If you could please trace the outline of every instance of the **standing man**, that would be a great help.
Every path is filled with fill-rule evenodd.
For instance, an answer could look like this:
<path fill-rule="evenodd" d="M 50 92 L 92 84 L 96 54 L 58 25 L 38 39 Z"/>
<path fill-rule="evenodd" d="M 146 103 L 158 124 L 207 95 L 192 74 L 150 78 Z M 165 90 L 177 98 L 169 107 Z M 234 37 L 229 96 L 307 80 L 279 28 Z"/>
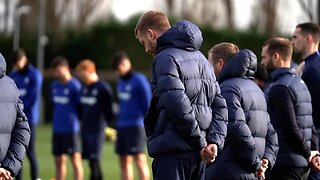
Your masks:
<path fill-rule="evenodd" d="M 6 75 L 6 64 L 5 60 L 0 53 L 0 85 L 1 89 L 0 98 L 0 125 L 0 166 L 0 178 L 6 180 L 10 180 L 17 175 L 21 168 L 30 139 L 31 134 L 29 126 L 27 122 L 28 121 L 23 111 L 23 105 L 19 97 L 19 92 L 13 80 Z"/>
<path fill-rule="evenodd" d="M 66 154 L 70 155 L 73 167 L 74 173 L 74 180 L 83 180 L 83 170 L 81 154 L 80 149 L 80 124 L 78 116 L 78 112 L 80 104 L 80 95 L 81 85 L 79 81 L 71 75 L 69 67 L 68 61 L 65 57 L 59 56 L 54 58 L 52 62 L 52 66 L 56 80 L 51 83 L 51 100 L 54 106 L 53 115 L 53 140 L 52 145 L 53 155 L 55 156 L 56 174 L 56 180 L 65 180 L 67 173 Z"/>
<path fill-rule="evenodd" d="M 88 59 L 80 61 L 76 68 L 76 72 L 79 78 L 83 85 L 81 92 L 81 123 L 82 121 L 81 127 L 82 149 L 83 153 L 82 154 L 84 159 L 88 159 L 91 173 L 90 176 L 90 180 L 102 180 L 102 173 L 100 163 L 102 144 L 104 140 L 105 136 L 104 132 L 107 122 L 109 123 L 113 120 L 112 102 L 113 104 L 112 90 L 110 86 L 106 81 L 100 80 L 96 72 L 96 68 L 94 62 Z"/>
<path fill-rule="evenodd" d="M 223 43 L 214 46 L 209 52 L 209 61 L 219 63 L 218 59 L 222 60 L 222 69 L 220 69 L 219 79 L 222 96 L 226 99 L 228 110 L 228 132 L 225 147 L 212 165 L 207 168 L 206 173 L 206 179 L 254 179 L 265 178 L 265 173 L 268 168 L 272 168 L 275 162 L 278 150 L 278 141 L 276 133 L 270 122 L 265 99 L 264 94 L 255 82 L 253 76 L 257 67 L 257 57 L 253 52 L 247 49 L 242 50 L 232 56 L 237 48 L 231 48 L 220 56 L 219 52 L 226 47 L 237 47 L 229 44 Z M 213 67 L 221 67 L 214 64 Z M 221 59 L 230 57 L 230 59 Z"/>
<path fill-rule="evenodd" d="M 154 158 L 152 163 L 153 177 L 154 180 L 163 179 L 204 179 L 205 162 L 213 161 L 223 147 L 227 129 L 227 110 L 225 101 L 220 94 L 220 89 L 212 70 L 211 66 L 205 57 L 199 50 L 203 39 L 199 28 L 194 24 L 188 21 L 182 21 L 171 27 L 165 14 L 158 11 L 149 11 L 141 16 L 135 28 L 135 36 L 144 47 L 146 52 L 154 56 L 151 82 L 153 94 L 151 104 L 144 121 L 147 138 L 147 147 L 150 156 Z"/>
<path fill-rule="evenodd" d="M 312 23 L 303 23 L 297 25 L 295 30 L 291 41 L 293 46 L 294 53 L 301 55 L 301 59 L 305 62 L 301 77 L 303 79 L 307 86 L 311 96 L 313 113 L 312 114 L 314 124 L 318 134 L 318 140 L 320 140 L 320 110 L 319 112 L 320 104 L 320 70 L 319 72 L 320 66 L 320 54 L 318 50 L 320 39 L 320 29 L 318 24 Z M 310 179 L 320 179 L 320 174 L 315 172 L 311 171 L 310 175 Z"/>
<path fill-rule="evenodd" d="M 274 38 L 265 42 L 261 54 L 262 60 L 261 62 L 266 68 L 270 76 L 271 83 L 266 93 L 268 105 L 268 113 L 269 111 L 271 121 L 278 135 L 279 143 L 279 151 L 275 165 L 271 172 L 271 179 L 301 179 L 306 180 L 308 177 L 310 169 L 308 164 L 320 157 L 315 156 L 318 152 L 318 140 L 312 118 L 312 111 L 311 98 L 307 87 L 304 82 L 295 72 L 293 68 L 290 68 L 292 51 L 292 44 L 288 39 L 280 38 Z"/>
<path fill-rule="evenodd" d="M 125 52 L 117 52 L 112 59 L 112 68 L 116 71 L 119 78 L 117 88 L 117 93 L 119 101 L 119 111 L 117 119 L 117 133 L 116 152 L 120 157 L 121 175 L 123 180 L 132 180 L 134 179 L 132 163 L 132 157 L 135 160 L 139 174 L 140 180 L 150 180 L 149 169 L 145 153 L 145 144 L 146 138 L 143 123 L 143 119 L 147 112 L 151 98 L 151 88 L 147 79 L 143 74 L 133 71 L 129 57 Z"/>
<path fill-rule="evenodd" d="M 28 121 L 31 131 L 31 136 L 30 143 L 27 150 L 27 156 L 30 162 L 31 180 L 35 180 L 39 178 L 38 175 L 38 164 L 36 156 L 35 148 L 36 134 L 36 126 L 38 125 L 40 112 L 39 111 L 40 108 L 39 105 L 41 94 L 42 80 L 42 76 L 39 70 L 35 68 L 32 64 L 30 64 L 27 58 L 26 54 L 24 50 L 20 48 L 12 52 L 11 57 L 11 61 L 13 65 L 13 71 L 9 75 L 15 82 L 18 88 L 20 93 L 20 97 L 24 105 L 24 111 L 28 119 Z M 17 175 L 16 179 L 18 180 L 22 179 L 22 169 L 21 172 Z"/>

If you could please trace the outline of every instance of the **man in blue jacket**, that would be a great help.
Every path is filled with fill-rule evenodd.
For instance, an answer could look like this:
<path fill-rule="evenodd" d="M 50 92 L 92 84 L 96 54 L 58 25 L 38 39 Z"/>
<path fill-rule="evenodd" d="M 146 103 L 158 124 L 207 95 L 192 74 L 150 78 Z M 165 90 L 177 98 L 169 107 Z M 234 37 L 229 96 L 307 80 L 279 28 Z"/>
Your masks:
<path fill-rule="evenodd" d="M 270 122 L 265 99 L 264 94 L 254 81 L 253 76 L 257 67 L 257 56 L 251 51 L 246 49 L 239 52 L 232 56 L 238 49 L 233 48 L 226 54 L 219 56 L 219 49 L 224 49 L 226 45 L 230 47 L 235 47 L 224 43 L 215 46 L 209 53 L 213 54 L 208 58 L 212 62 L 221 62 L 217 60 L 219 59 L 223 60 L 221 72 L 219 78 L 222 96 L 226 99 L 228 110 L 228 132 L 224 148 L 215 162 L 206 169 L 206 179 L 252 179 L 265 178 L 265 173 L 268 168 L 272 168 L 275 162 L 278 150 L 278 141 L 276 133 Z M 223 57 L 229 58 L 231 59 L 222 59 Z M 216 59 L 212 59 L 214 56 Z"/>
<path fill-rule="evenodd" d="M 120 51 L 115 54 L 112 60 L 112 67 L 117 73 L 119 77 L 117 87 L 119 110 L 116 122 L 117 130 L 116 152 L 120 157 L 120 163 L 122 180 L 133 180 L 132 157 L 136 162 L 140 180 L 150 180 L 150 175 L 149 168 L 145 152 L 145 144 L 146 138 L 143 123 L 144 116 L 146 115 L 149 105 L 151 97 L 151 89 L 150 84 L 146 77 L 142 74 L 133 70 L 131 64 L 129 57 L 125 52 Z"/>
<path fill-rule="evenodd" d="M 88 59 L 80 61 L 76 68 L 76 73 L 80 80 L 83 84 L 81 91 L 81 96 L 80 100 L 81 104 L 81 127 L 82 149 L 82 157 L 89 160 L 90 171 L 90 180 L 102 180 L 103 178 L 100 164 L 102 145 L 105 136 L 104 132 L 106 125 L 112 121 L 114 116 L 112 108 L 113 98 L 112 90 L 110 86 L 106 81 L 100 80 L 96 72 L 96 67 L 93 61 Z"/>
<path fill-rule="evenodd" d="M 17 175 L 21 168 L 24 160 L 25 153 L 29 143 L 31 134 L 29 126 L 27 122 L 27 118 L 23 111 L 23 105 L 19 97 L 19 92 L 13 80 L 6 75 L 6 64 L 5 60 L 0 53 L 0 85 L 1 89 L 0 98 L 0 116 L 1 114 L 0 123 L 0 176 L 2 179 L 6 179 L 10 180 Z"/>
<path fill-rule="evenodd" d="M 261 63 L 265 66 L 270 76 L 271 83 L 266 92 L 269 113 L 271 121 L 278 135 L 279 143 L 279 151 L 275 165 L 271 172 L 271 179 L 307 179 L 309 172 L 309 164 L 311 160 L 319 157 L 315 156 L 318 152 L 318 140 L 317 135 L 312 118 L 312 112 L 311 97 L 307 87 L 303 80 L 296 74 L 293 68 L 290 69 L 292 49 L 292 45 L 288 39 L 280 38 L 274 38 L 267 41 L 263 44 L 263 48 L 261 54 L 262 59 Z"/>
<path fill-rule="evenodd" d="M 53 129 L 52 148 L 52 152 L 55 158 L 56 176 L 56 180 L 65 180 L 67 173 L 67 156 L 65 155 L 70 155 L 74 172 L 74 180 L 83 180 L 83 170 L 81 153 L 80 148 L 80 126 L 79 117 L 80 95 L 81 85 L 79 81 L 71 75 L 68 60 L 62 56 L 58 56 L 53 59 L 52 63 L 52 67 L 54 70 L 54 75 L 56 79 L 52 82 L 50 87 L 51 101 L 54 105 L 53 114 Z"/>
<path fill-rule="evenodd" d="M 27 150 L 27 157 L 29 158 L 30 164 L 31 175 L 31 179 L 34 180 L 38 178 L 38 164 L 35 151 L 35 147 L 36 127 L 39 121 L 39 109 L 40 109 L 39 105 L 41 94 L 42 80 L 42 76 L 39 70 L 35 68 L 32 64 L 29 63 L 25 52 L 23 49 L 17 49 L 12 52 L 11 57 L 11 61 L 13 65 L 13 71 L 9 75 L 15 82 L 18 88 L 20 93 L 20 97 L 24 105 L 24 111 L 28 119 L 28 121 L 31 131 L 31 138 L 29 146 Z M 16 179 L 18 180 L 22 179 L 22 169 Z"/>
<path fill-rule="evenodd" d="M 312 114 L 314 124 L 318 134 L 318 139 L 320 142 L 320 110 L 319 112 L 320 104 L 320 70 L 319 72 L 320 66 L 320 52 L 318 51 L 320 39 L 320 28 L 318 24 L 312 23 L 303 23 L 297 25 L 292 37 L 291 41 L 293 46 L 294 53 L 301 55 L 301 59 L 303 60 L 304 64 L 304 68 L 302 72 L 301 78 L 303 79 L 307 86 L 311 96 L 313 113 Z M 320 173 L 312 172 L 310 174 L 310 179 L 320 179 Z"/>
<path fill-rule="evenodd" d="M 205 162 L 209 162 L 214 160 L 218 153 L 223 148 L 227 127 L 227 110 L 225 101 L 220 94 L 220 89 L 213 72 L 212 67 L 199 49 L 203 40 L 200 29 L 194 24 L 188 21 L 182 21 L 171 27 L 165 14 L 158 11 L 149 11 L 141 16 L 135 28 L 135 36 L 144 47 L 146 52 L 152 54 L 154 58 L 152 69 L 151 83 L 153 94 L 150 107 L 144 121 L 147 138 L 147 146 L 149 155 L 154 158 L 152 165 L 153 175 L 153 179 L 204 179 Z"/>

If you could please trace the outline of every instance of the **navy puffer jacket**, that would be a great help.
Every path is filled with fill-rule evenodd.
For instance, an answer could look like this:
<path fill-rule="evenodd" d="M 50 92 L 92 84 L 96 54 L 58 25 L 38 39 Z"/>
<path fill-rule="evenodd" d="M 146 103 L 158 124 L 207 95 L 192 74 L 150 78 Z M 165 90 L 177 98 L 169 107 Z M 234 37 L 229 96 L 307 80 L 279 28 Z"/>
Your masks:
<path fill-rule="evenodd" d="M 271 121 L 278 135 L 280 149 L 277 158 L 276 165 L 282 166 L 299 167 L 308 167 L 308 159 L 310 155 L 310 150 L 318 150 L 318 140 L 312 117 L 312 110 L 311 97 L 307 87 L 303 80 L 295 73 L 293 69 L 287 68 L 278 68 L 271 73 L 271 84 L 269 89 L 267 92 L 268 108 L 270 115 Z M 282 92 L 288 92 L 285 94 Z"/>
<path fill-rule="evenodd" d="M 26 116 L 23 112 L 23 106 L 22 102 L 19 98 L 19 93 L 14 81 L 5 74 L 6 64 L 5 60 L 0 53 L 0 86 L 1 90 L 0 97 L 0 116 L 1 114 L 0 123 L 0 161 L 1 167 L 6 169 L 10 171 L 12 176 L 14 176 L 21 170 L 22 164 L 29 142 L 31 133 L 28 125 Z"/>
<path fill-rule="evenodd" d="M 152 83 L 153 93 L 152 101 L 144 122 L 147 136 L 147 145 L 149 154 L 152 158 L 161 155 L 178 155 L 186 153 L 192 153 L 198 156 L 198 152 L 209 143 L 214 143 L 218 145 L 219 149 L 223 148 L 225 138 L 227 129 L 227 110 L 225 101 L 220 94 L 219 86 L 213 73 L 213 69 L 204 56 L 199 50 L 202 42 L 202 37 L 201 32 L 197 26 L 187 21 L 182 21 L 175 25 L 159 37 L 157 41 L 157 53 L 154 59 L 151 83 Z"/>
<path fill-rule="evenodd" d="M 256 179 L 254 174 L 260 166 L 260 159 L 268 159 L 269 163 L 269 168 L 273 166 L 275 162 L 278 149 L 278 142 L 276 133 L 271 124 L 267 111 L 267 107 L 264 94 L 253 80 L 253 76 L 256 70 L 257 64 L 257 59 L 255 54 L 249 50 L 241 50 L 226 64 L 222 70 L 220 77 L 221 84 L 220 84 L 222 96 L 226 99 L 228 110 L 228 131 L 224 149 L 218 156 L 215 162 L 208 167 L 206 171 L 206 179 Z"/>

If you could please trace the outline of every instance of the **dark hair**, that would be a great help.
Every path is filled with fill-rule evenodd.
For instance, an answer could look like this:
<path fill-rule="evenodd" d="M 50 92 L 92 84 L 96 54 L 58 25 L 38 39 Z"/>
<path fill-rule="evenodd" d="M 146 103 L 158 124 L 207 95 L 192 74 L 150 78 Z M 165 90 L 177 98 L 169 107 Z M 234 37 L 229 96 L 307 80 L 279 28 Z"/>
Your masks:
<path fill-rule="evenodd" d="M 117 70 L 120 64 L 126 59 L 130 60 L 129 59 L 129 57 L 126 52 L 122 51 L 118 51 L 113 57 L 111 61 L 111 65 L 112 69 Z"/>
<path fill-rule="evenodd" d="M 20 48 L 17 49 L 11 52 L 10 56 L 9 57 L 9 63 L 10 61 L 12 65 L 16 64 L 22 57 L 26 56 L 26 53 L 24 49 Z"/>
<path fill-rule="evenodd" d="M 268 78 L 268 74 L 265 67 L 261 64 L 257 64 L 257 69 L 254 75 L 254 78 L 260 80 L 264 82 L 267 82 Z"/>
<path fill-rule="evenodd" d="M 283 38 L 278 37 L 267 40 L 263 45 L 265 48 L 265 46 L 269 47 L 267 49 L 268 54 L 272 56 L 274 53 L 278 53 L 281 57 L 282 59 L 286 61 L 291 60 L 293 49 L 291 42 L 287 38 Z"/>
<path fill-rule="evenodd" d="M 57 56 L 52 60 L 51 65 L 52 68 L 57 68 L 59 66 L 68 66 L 69 68 L 69 64 L 67 58 L 63 56 Z"/>
<path fill-rule="evenodd" d="M 313 37 L 314 41 L 314 42 L 318 43 L 320 40 L 320 29 L 319 25 L 315 23 L 308 22 L 306 23 L 302 23 L 297 25 L 296 28 L 300 28 L 302 33 L 305 35 L 309 34 Z"/>

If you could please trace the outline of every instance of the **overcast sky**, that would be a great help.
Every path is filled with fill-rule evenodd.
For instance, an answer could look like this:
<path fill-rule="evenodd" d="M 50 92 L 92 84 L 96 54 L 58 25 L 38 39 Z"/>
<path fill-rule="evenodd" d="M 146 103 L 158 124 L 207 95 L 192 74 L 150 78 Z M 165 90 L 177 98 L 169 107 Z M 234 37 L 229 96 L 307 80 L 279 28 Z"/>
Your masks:
<path fill-rule="evenodd" d="M 303 13 L 297 0 L 279 0 L 278 13 L 278 17 L 277 24 L 281 33 L 288 34 L 292 34 L 295 28 L 296 24 L 308 21 L 307 16 Z M 159 7 L 159 1 L 153 0 L 112 0 L 112 11 L 119 20 L 125 20 L 132 15 L 138 12 L 142 12 L 153 9 L 162 9 L 162 7 Z M 260 2 L 255 0 L 233 0 L 235 4 L 234 6 L 235 10 L 235 17 L 236 27 L 241 30 L 244 30 L 248 28 L 248 26 L 252 20 L 253 14 L 254 9 L 255 11 L 255 3 Z M 316 7 L 316 0 L 305 0 L 308 1 L 312 1 L 315 5 L 312 7 Z"/>

